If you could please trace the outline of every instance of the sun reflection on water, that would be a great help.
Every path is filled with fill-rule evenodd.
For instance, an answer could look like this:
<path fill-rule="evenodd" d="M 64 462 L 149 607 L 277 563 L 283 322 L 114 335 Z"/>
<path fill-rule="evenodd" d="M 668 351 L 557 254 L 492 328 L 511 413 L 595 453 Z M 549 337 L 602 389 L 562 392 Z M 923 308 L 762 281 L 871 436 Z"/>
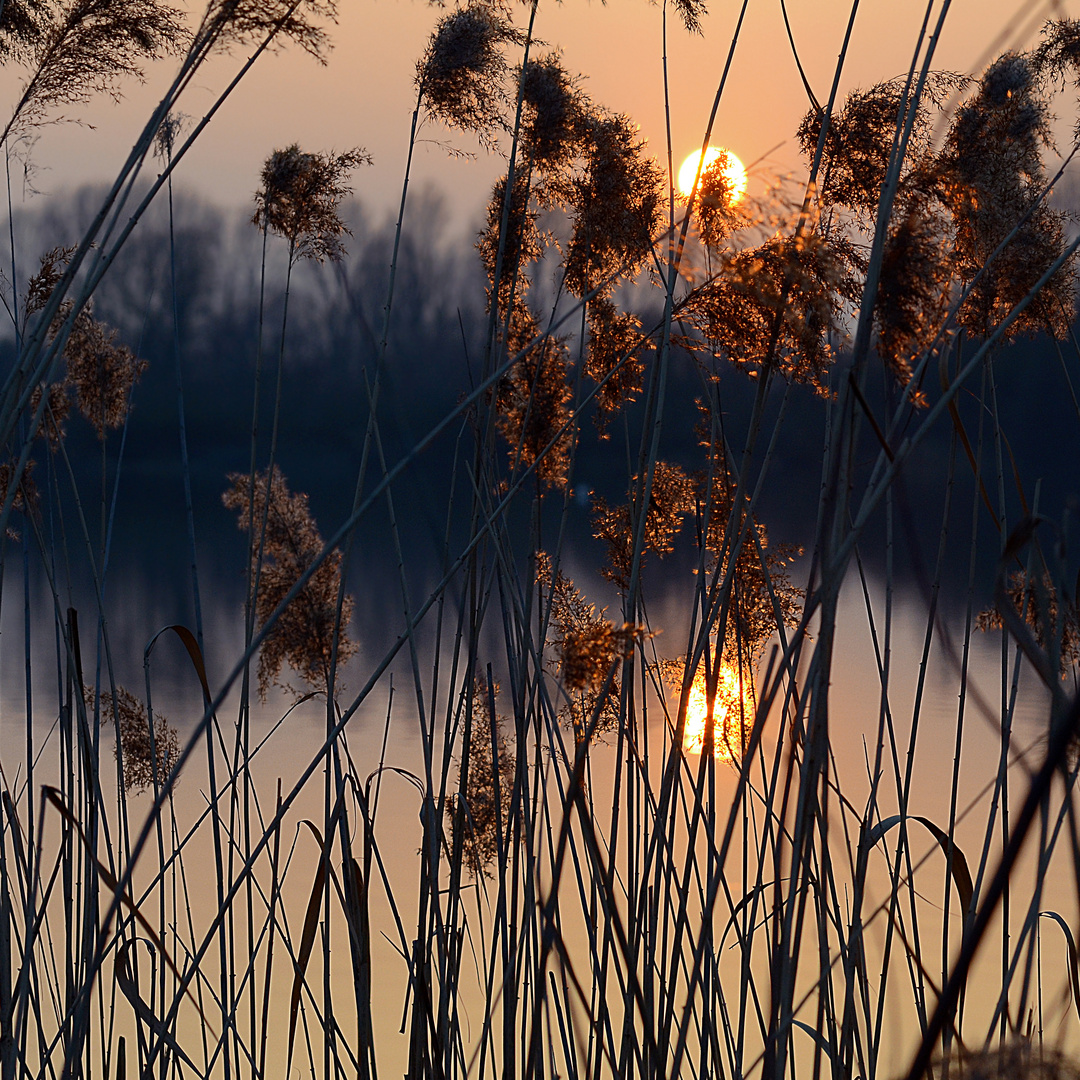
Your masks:
<path fill-rule="evenodd" d="M 755 707 L 752 686 L 748 677 L 742 676 L 729 664 L 722 662 L 718 673 L 716 693 L 712 714 L 713 726 L 713 752 L 716 760 L 737 762 L 741 759 Z M 689 754 L 700 754 L 705 750 L 706 733 L 709 714 L 704 669 L 699 669 L 689 692 L 683 740 L 684 751 Z"/>

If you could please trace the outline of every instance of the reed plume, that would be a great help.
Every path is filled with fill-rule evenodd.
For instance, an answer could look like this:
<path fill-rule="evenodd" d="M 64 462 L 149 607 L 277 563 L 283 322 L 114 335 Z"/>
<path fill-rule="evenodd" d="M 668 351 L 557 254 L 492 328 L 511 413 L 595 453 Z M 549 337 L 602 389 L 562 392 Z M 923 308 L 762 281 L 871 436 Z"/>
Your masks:
<path fill-rule="evenodd" d="M 238 512 L 238 528 L 246 531 L 250 519 L 259 522 L 266 516 L 266 527 L 255 612 L 261 627 L 323 550 L 324 542 L 309 509 L 306 494 L 290 492 L 285 478 L 276 465 L 270 478 L 265 471 L 255 475 L 253 506 L 249 499 L 250 475 L 229 473 L 230 488 L 222 496 L 223 505 Z M 261 646 L 258 670 L 259 691 L 264 701 L 286 661 L 312 689 L 327 691 L 334 640 L 342 558 L 341 551 L 333 551 L 320 564 L 311 578 L 274 624 Z M 337 641 L 337 663 L 342 666 L 357 651 L 357 644 L 343 631 Z M 352 596 L 344 596 L 340 626 L 348 627 L 353 611 Z M 251 552 L 253 567 L 258 557 L 258 546 L 253 540 Z"/>
<path fill-rule="evenodd" d="M 561 490 L 566 486 L 575 431 L 570 423 L 572 392 L 568 383 L 569 354 L 564 339 L 547 336 L 541 338 L 498 384 L 496 402 L 498 426 L 508 446 L 511 462 L 515 466 L 534 469 L 538 480 L 548 487 Z M 510 347 L 516 351 L 538 337 L 538 327 L 523 305 L 517 304 L 512 315 Z"/>
<path fill-rule="evenodd" d="M 335 22 L 337 17 L 337 0 L 211 0 L 195 37 L 196 45 L 218 49 L 261 43 L 271 35 L 280 40 L 292 41 L 324 65 L 330 46 L 329 36 L 319 22 Z"/>
<path fill-rule="evenodd" d="M 1065 214 L 1048 206 L 1044 197 L 1047 179 L 1042 161 L 1042 149 L 1052 147 L 1049 104 L 1042 92 L 1034 59 L 1026 54 L 1007 53 L 992 64 L 983 75 L 975 94 L 958 108 L 937 164 L 940 198 L 952 217 L 953 259 L 959 280 L 970 285 L 968 296 L 957 317 L 960 324 L 980 335 L 992 331 L 1065 253 Z M 1076 259 L 1069 257 L 1008 329 L 1008 338 L 1045 331 L 1064 338 L 1075 301 Z M 1005 250 L 990 258 L 1003 243 Z"/>
<path fill-rule="evenodd" d="M 262 185 L 256 195 L 256 210 L 252 220 L 257 226 L 266 228 L 288 240 L 295 258 L 340 261 L 345 253 L 341 238 L 350 232 L 339 214 L 339 204 L 352 190 L 345 179 L 358 165 L 371 163 L 371 157 L 359 147 L 337 155 L 303 152 L 296 143 L 273 152 L 264 165 L 261 175 Z"/>
<path fill-rule="evenodd" d="M 136 793 L 163 783 L 178 761 L 180 749 L 178 732 L 161 714 L 155 715 L 152 731 L 144 702 L 122 686 L 115 688 L 115 710 L 113 694 L 106 690 L 98 696 L 102 719 L 111 723 L 116 722 L 119 730 L 119 742 L 114 745 L 114 755 L 118 763 L 122 763 L 122 780 L 125 791 Z M 84 693 L 87 709 L 94 710 L 95 694 L 93 688 L 85 687 Z"/>
<path fill-rule="evenodd" d="M 537 582 L 550 605 L 549 642 L 555 654 L 547 661 L 548 669 L 561 680 L 568 701 L 560 709 L 560 720 L 574 732 L 576 745 L 586 739 L 589 725 L 600 703 L 593 734 L 602 736 L 618 729 L 622 717 L 619 678 L 613 676 L 601 705 L 600 695 L 616 661 L 632 656 L 634 645 L 644 634 L 643 628 L 630 623 L 617 626 L 592 604 L 560 570 L 554 574 L 550 556 L 540 551 L 537 555 Z"/>
<path fill-rule="evenodd" d="M 844 335 L 844 313 L 860 294 L 842 242 L 830 243 L 817 231 L 793 236 L 775 236 L 756 247 L 734 251 L 724 256 L 714 276 L 688 295 L 681 310 L 688 324 L 700 333 L 700 339 L 686 342 L 694 349 L 705 349 L 756 376 L 774 368 L 790 381 L 806 384 L 824 394 L 828 371 L 835 356 L 835 342 Z"/>
<path fill-rule="evenodd" d="M 13 498 L 12 509 L 24 515 L 31 513 L 36 509 L 39 499 L 37 487 L 32 475 L 35 462 L 30 458 L 20 479 Z M 17 461 L 10 459 L 0 463 L 0 501 L 6 501 L 16 469 Z M 9 524 L 5 531 L 7 538 L 13 540 L 20 540 L 20 532 Z"/>
<path fill-rule="evenodd" d="M 521 133 L 522 155 L 531 168 L 556 175 L 570 166 L 577 151 L 578 143 L 583 134 L 583 126 L 591 106 L 587 98 L 579 88 L 577 80 L 565 70 L 558 54 L 553 52 L 529 60 L 519 72 L 523 110 Z"/>
<path fill-rule="evenodd" d="M 634 278 L 652 252 L 653 238 L 661 225 L 663 206 L 663 176 L 655 161 L 647 153 L 647 147 L 628 117 L 593 108 L 584 120 L 580 145 L 581 169 L 569 185 L 566 201 L 572 220 L 572 231 L 565 255 L 566 287 L 579 298 L 595 290 L 607 295 L 614 287 L 616 278 Z"/>
<path fill-rule="evenodd" d="M 128 416 L 134 385 L 147 369 L 149 363 L 136 357 L 128 347 L 116 341 L 116 332 L 94 318 L 85 307 L 77 316 L 64 349 L 66 368 L 65 384 L 72 390 L 77 408 L 94 428 L 99 438 L 104 439 L 107 430 L 121 427 Z"/>
<path fill-rule="evenodd" d="M 465 864 L 472 878 L 493 878 L 492 865 L 501 847 L 505 850 L 511 836 L 516 761 L 504 733 L 505 717 L 492 714 L 491 696 L 498 697 L 498 684 L 494 684 L 491 694 L 484 679 L 477 678 L 473 686 L 471 731 L 467 775 L 459 775 L 458 798 L 447 803 L 445 813 L 455 845 L 460 842 Z"/>
<path fill-rule="evenodd" d="M 524 37 L 496 7 L 481 0 L 474 0 L 440 19 L 416 68 L 415 82 L 420 100 L 429 115 L 452 127 L 475 134 L 485 145 L 493 146 L 497 132 L 505 129 L 506 90 L 505 81 L 509 68 L 504 52 L 505 45 L 524 43 Z"/>
<path fill-rule="evenodd" d="M 1080 615 L 1075 598 L 1063 596 L 1048 572 L 1035 577 L 1022 569 L 1011 573 L 1005 594 L 1015 610 L 1031 628 L 1037 643 L 1044 651 L 1053 651 L 1063 671 L 1080 660 Z M 980 630 L 1002 629 L 1005 625 L 1000 611 L 996 607 L 980 612 L 975 623 Z"/>
<path fill-rule="evenodd" d="M 41 38 L 53 13 L 47 0 L 6 0 L 0 13 L 0 59 L 12 59 L 18 62 L 26 62 L 32 54 L 34 44 Z"/>
<path fill-rule="evenodd" d="M 50 121 L 50 114 L 56 110 L 84 106 L 94 94 L 103 93 L 119 101 L 121 80 L 128 77 L 143 78 L 143 64 L 180 51 L 188 39 L 181 11 L 154 0 L 71 0 L 60 5 L 17 4 L 14 15 L 21 30 L 18 39 L 27 64 L 33 70 L 0 140 L 18 136 L 28 129 Z M 5 21 L 8 4 L 3 5 Z"/>
<path fill-rule="evenodd" d="M 727 151 L 721 151 L 700 173 L 694 210 L 702 241 L 708 248 L 719 249 L 726 244 L 733 232 L 749 223 L 749 217 L 738 208 L 733 181 L 728 174 L 731 162 Z"/>
<path fill-rule="evenodd" d="M 46 435 L 53 446 L 64 436 L 64 423 L 70 411 L 71 399 L 102 440 L 107 430 L 121 427 L 129 415 L 133 388 L 148 368 L 148 362 L 135 356 L 131 349 L 117 341 L 117 332 L 92 316 L 92 300 L 72 320 L 62 354 L 66 367 L 63 378 L 47 387 L 36 386 L 31 400 L 34 410 L 46 393 L 50 399 L 37 436 Z M 30 279 L 24 305 L 24 320 L 27 325 L 33 316 L 45 308 L 75 248 L 55 247 L 41 257 L 39 269 Z M 72 303 L 65 300 L 57 310 L 49 331 L 51 340 L 62 332 L 71 315 Z"/>
<path fill-rule="evenodd" d="M 620 311 L 608 297 L 595 297 L 588 305 L 587 314 L 589 335 L 584 371 L 587 376 L 599 385 L 595 399 L 597 404 L 596 425 L 602 437 L 606 437 L 607 424 L 615 413 L 637 399 L 641 393 L 646 358 L 654 350 L 653 342 L 642 334 L 640 319 L 632 313 Z"/>
<path fill-rule="evenodd" d="M 661 461 L 656 463 L 645 520 L 641 558 L 650 551 L 661 557 L 674 550 L 674 539 L 681 529 L 686 515 L 694 512 L 696 505 L 694 482 L 679 465 Z M 634 558 L 634 530 L 636 517 L 632 501 L 612 507 L 600 495 L 593 499 L 594 536 L 607 544 L 607 560 L 599 572 L 621 590 L 628 589 Z M 636 476 L 630 488 L 631 501 L 637 484 Z"/>

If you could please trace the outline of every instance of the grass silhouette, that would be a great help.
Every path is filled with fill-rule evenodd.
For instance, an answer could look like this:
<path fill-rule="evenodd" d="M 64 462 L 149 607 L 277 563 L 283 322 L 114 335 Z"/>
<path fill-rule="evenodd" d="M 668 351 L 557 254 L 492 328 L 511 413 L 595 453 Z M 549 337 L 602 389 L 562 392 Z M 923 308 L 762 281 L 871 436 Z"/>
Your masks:
<path fill-rule="evenodd" d="M 1056 169 L 1053 118 L 1080 79 L 1080 23 L 1052 20 L 1033 49 L 1007 51 L 972 76 L 935 72 L 931 37 L 904 75 L 812 106 L 797 131 L 807 173 L 737 206 L 719 170 L 703 170 L 685 199 L 627 117 L 596 102 L 533 34 L 536 12 L 476 0 L 440 15 L 416 69 L 408 158 L 374 348 L 356 383 L 352 509 L 322 529 L 277 460 L 294 266 L 344 255 L 342 201 L 365 151 L 274 150 L 258 180 L 254 218 L 261 246 L 250 469 L 221 481 L 248 545 L 242 647 L 230 657 L 203 621 L 185 416 L 171 175 L 258 55 L 286 40 L 322 57 L 332 3 L 214 0 L 192 30 L 175 10 L 151 0 L 11 0 L 0 6 L 0 54 L 28 75 L 3 138 L 12 142 L 165 56 L 178 70 L 86 232 L 41 255 L 15 246 L 4 296 L 15 342 L 0 394 L 4 570 L 22 563 L 26 744 L 5 750 L 0 810 L 0 1078 L 280 1074 L 434 1077 L 1073 1077 L 1080 995 L 1076 942 L 1080 873 L 1075 797 L 1080 730 L 1074 525 L 1049 518 L 1007 441 L 1019 419 L 997 382 L 1006 343 L 1037 335 L 1065 370 L 1080 356 L 1073 332 L 1079 239 L 1050 194 L 1077 146 Z M 143 697 L 120 685 L 106 598 L 117 488 L 127 474 L 106 452 L 125 436 L 144 361 L 93 313 L 94 292 L 161 188 L 167 188 L 173 346 L 195 628 L 170 623 L 145 645 Z M 388 396 L 401 381 L 397 310 L 412 157 L 423 128 L 441 124 L 506 157 L 475 247 L 486 278 L 483 342 L 456 403 L 400 456 L 391 447 Z M 821 419 L 818 499 L 805 550 L 771 542 L 762 493 L 784 489 L 789 404 L 802 395 Z M 904 667 L 897 551 L 940 522 L 940 545 L 925 577 L 917 660 Z M 179 641 L 198 685 L 199 721 L 173 728 L 154 708 L 154 651 L 162 637 Z M 400 616 L 360 650 L 351 585 L 389 566 Z M 178 111 L 209 55 L 243 47 L 234 81 L 199 118 Z M 270 424 L 262 413 L 273 247 L 288 245 Z M 420 497 L 445 526 L 433 565 L 413 562 L 401 507 Z M 301 705 L 325 716 L 320 735 L 289 743 L 294 774 L 285 786 L 262 763 Z M 101 445 L 100 488 L 82 483 L 68 450 L 71 427 L 84 422 Z M 452 446 L 453 484 L 417 495 L 409 467 Z M 46 624 L 56 641 L 52 697 L 40 704 L 31 631 Z M 940 602 L 952 550 L 963 544 L 969 582 L 959 618 Z M 869 656 L 854 718 L 839 692 L 858 638 Z M 96 610 L 77 612 L 68 598 L 73 561 L 92 580 Z M 379 749 L 361 757 L 355 733 L 386 705 Z M 929 478 L 919 455 L 941 427 L 950 447 Z M 605 460 L 604 497 L 580 475 L 584 450 Z M 194 814 L 173 797 L 180 775 L 206 800 Z M 691 439 L 671 429 L 676 397 L 683 411 L 700 419 Z M 48 579 L 50 605 L 31 603 L 30 566 Z M 379 521 L 379 560 L 368 557 L 358 527 Z M 688 31 L 701 30 L 698 0 L 673 9 Z M 574 515 L 586 504 L 594 543 L 574 539 Z M 1019 721 L 1029 701 L 1042 710 L 1036 738 Z M 986 642 L 997 650 L 996 689 L 985 678 Z M 149 187 L 138 182 L 152 154 L 161 170 Z M 996 575 L 980 581 L 988 536 Z"/>

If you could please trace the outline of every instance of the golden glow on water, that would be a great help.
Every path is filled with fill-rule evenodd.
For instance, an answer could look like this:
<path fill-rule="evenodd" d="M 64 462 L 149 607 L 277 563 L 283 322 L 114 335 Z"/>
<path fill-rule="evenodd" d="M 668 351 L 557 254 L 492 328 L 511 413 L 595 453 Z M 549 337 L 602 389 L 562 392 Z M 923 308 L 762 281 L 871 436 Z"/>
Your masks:
<path fill-rule="evenodd" d="M 714 755 L 717 760 L 736 762 L 741 759 L 747 731 L 754 715 L 752 690 L 748 682 L 744 682 L 730 665 L 721 663 L 713 712 L 713 737 Z M 704 670 L 699 670 L 690 690 L 687 705 L 683 742 L 685 753 L 700 754 L 704 750 L 708 710 Z"/>
<path fill-rule="evenodd" d="M 747 176 L 745 168 L 739 158 L 728 149 L 711 146 L 705 151 L 703 172 L 722 155 L 726 155 L 728 163 L 724 169 L 724 173 L 731 186 L 733 203 L 739 202 L 745 192 L 747 184 Z M 701 154 L 699 150 L 692 153 L 685 159 L 678 172 L 677 185 L 680 193 L 685 197 L 689 196 L 693 187 Z"/>

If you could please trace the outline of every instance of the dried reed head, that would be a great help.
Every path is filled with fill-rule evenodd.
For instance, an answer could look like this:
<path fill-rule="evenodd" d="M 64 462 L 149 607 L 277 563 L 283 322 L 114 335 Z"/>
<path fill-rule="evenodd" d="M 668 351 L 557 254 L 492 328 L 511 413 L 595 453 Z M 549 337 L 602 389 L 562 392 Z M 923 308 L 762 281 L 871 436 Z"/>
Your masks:
<path fill-rule="evenodd" d="M 171 161 L 175 147 L 186 124 L 190 118 L 184 113 L 174 111 L 167 114 L 159 127 L 154 139 L 154 155 L 167 161 Z"/>
<path fill-rule="evenodd" d="M 24 303 L 24 312 L 26 319 L 43 309 L 47 304 L 64 273 L 71 258 L 77 250 L 75 246 L 57 246 L 44 253 L 41 257 L 38 271 L 30 277 Z"/>
<path fill-rule="evenodd" d="M 746 526 L 735 564 L 725 626 L 714 628 L 714 636 L 723 642 L 722 660 L 748 678 L 780 624 L 792 629 L 799 625 L 804 593 L 792 583 L 788 567 L 803 549 L 787 544 L 770 546 L 766 526 L 753 518 L 746 523 L 745 508 L 732 515 L 737 486 L 729 468 L 723 445 L 713 438 L 708 408 L 699 401 L 702 418 L 697 430 L 711 469 L 696 476 L 696 511 L 708 521 L 698 527 L 705 547 L 712 559 L 707 572 L 722 578 L 728 571 L 734 542 Z"/>
<path fill-rule="evenodd" d="M 73 395 L 80 411 L 96 430 L 99 438 L 104 438 L 107 429 L 120 427 L 128 415 L 133 387 L 148 367 L 146 361 L 136 358 L 129 348 L 116 342 L 117 332 L 93 318 L 89 303 L 76 316 L 63 351 L 66 367 L 65 379 L 48 387 L 48 402 L 41 426 L 35 437 L 46 435 L 54 449 L 64 434 L 64 423 L 70 412 L 69 395 Z M 55 247 L 41 257 L 39 269 L 29 280 L 24 306 L 26 321 L 47 305 L 74 251 L 75 247 Z M 50 338 L 60 333 L 71 312 L 71 302 L 65 301 L 58 308 L 50 328 Z M 45 388 L 36 387 L 31 402 L 33 411 L 40 404 Z"/>
<path fill-rule="evenodd" d="M 736 206 L 734 185 L 727 172 L 730 165 L 730 159 L 726 151 L 722 151 L 702 172 L 699 181 L 694 210 L 703 243 L 708 247 L 717 249 L 724 245 L 734 231 L 748 224 L 748 217 Z"/>
<path fill-rule="evenodd" d="M 662 557 L 673 550 L 675 537 L 681 529 L 685 516 L 696 509 L 695 484 L 680 466 L 660 461 L 656 462 L 645 519 L 641 556 L 650 551 Z M 628 589 L 633 562 L 636 516 L 632 502 L 611 507 L 598 495 L 594 500 L 594 535 L 607 544 L 607 561 L 600 573 L 621 590 Z M 635 476 L 630 492 L 632 500 L 638 483 Z"/>
<path fill-rule="evenodd" d="M 935 1075 L 947 1076 L 953 1080 L 1079 1080 L 1080 1066 L 1067 1055 L 1047 1045 L 1036 1045 L 1027 1038 L 1015 1038 L 996 1047 L 979 1050 L 956 1050 L 934 1068 Z"/>
<path fill-rule="evenodd" d="M 690 295 L 683 316 L 696 328 L 714 353 L 755 374 L 773 366 L 791 381 L 804 383 L 824 393 L 825 378 L 834 356 L 832 341 L 843 333 L 841 317 L 846 303 L 853 303 L 859 294 L 846 260 L 846 251 L 841 242 L 827 243 L 818 233 L 773 237 L 760 245 L 725 256 L 715 276 Z"/>
<path fill-rule="evenodd" d="M 519 299 L 524 296 L 529 283 L 524 271 L 526 266 L 540 257 L 543 251 L 543 239 L 537 227 L 537 212 L 531 203 L 531 189 L 528 176 L 520 173 L 515 178 L 507 220 L 506 237 L 502 245 L 502 261 L 498 291 L 499 308 L 505 312 L 515 296 Z M 487 209 L 486 229 L 479 236 L 476 246 L 489 280 L 489 306 L 496 286 L 494 281 L 498 266 L 507 177 L 502 177 L 495 185 Z"/>
<path fill-rule="evenodd" d="M 596 297 L 588 305 L 589 338 L 584 373 L 595 382 L 602 383 L 596 395 L 597 410 L 596 423 L 602 437 L 606 437 L 606 426 L 612 415 L 641 394 L 644 365 L 642 358 L 652 347 L 650 342 L 642 337 L 640 320 L 632 314 L 619 311 L 609 298 Z"/>
<path fill-rule="evenodd" d="M 1050 89 L 1064 88 L 1067 83 L 1080 90 L 1080 19 L 1056 19 L 1047 21 L 1042 28 L 1042 40 L 1031 55 L 1032 66 L 1039 80 Z M 1073 126 L 1072 137 L 1074 142 L 1080 141 L 1080 118 Z"/>
<path fill-rule="evenodd" d="M 37 488 L 32 476 L 34 462 L 31 458 L 27 463 L 14 495 L 12 505 L 14 511 L 25 515 L 35 511 L 39 498 Z M 0 464 L 0 506 L 6 502 L 17 465 L 16 459 L 10 459 Z M 6 530 L 7 539 L 18 540 L 21 534 L 15 528 L 8 526 Z"/>
<path fill-rule="evenodd" d="M 114 748 L 115 759 L 122 764 L 124 791 L 138 792 L 164 782 L 178 761 L 180 752 L 178 732 L 161 714 L 155 715 L 152 732 L 146 707 L 142 701 L 119 684 L 116 688 L 115 711 L 113 694 L 107 690 L 102 691 L 99 700 L 102 718 L 111 723 L 116 721 L 119 731 L 119 741 Z M 88 710 L 94 709 L 95 695 L 92 688 L 84 687 L 84 696 Z"/>
<path fill-rule="evenodd" d="M 902 116 L 910 106 L 905 78 L 898 78 L 849 93 L 842 108 L 831 117 L 826 133 L 817 184 L 817 194 L 822 206 L 848 208 L 870 222 L 876 212 Z M 950 96 L 967 84 L 968 78 L 946 72 L 931 73 L 916 112 L 901 174 L 900 206 L 904 207 L 909 178 L 917 174 L 929 149 L 932 130 L 931 114 L 925 102 L 941 107 Z M 824 117 L 823 111 L 811 110 L 804 118 L 796 135 L 806 158 L 812 161 L 820 140 Z"/>
<path fill-rule="evenodd" d="M 538 480 L 546 486 L 562 490 L 567 482 L 574 437 L 571 402 L 572 394 L 567 378 L 569 356 L 563 339 L 547 336 L 533 346 L 499 383 L 496 398 L 497 420 L 499 428 L 508 445 L 511 461 L 519 467 L 534 468 Z M 535 339 L 537 331 L 535 323 L 521 305 L 515 306 L 510 347 Z"/>
<path fill-rule="evenodd" d="M 70 0 L 55 6 L 19 4 L 16 11 L 32 17 L 23 27 L 33 24 L 27 44 L 28 60 L 36 69 L 27 84 L 8 138 L 48 121 L 48 114 L 56 109 L 85 105 L 95 93 L 106 93 L 115 100 L 120 98 L 119 83 L 125 77 L 142 78 L 143 62 L 178 52 L 188 39 L 181 11 L 153 0 Z"/>
<path fill-rule="evenodd" d="M 148 367 L 147 362 L 136 357 L 128 347 L 116 342 L 116 332 L 93 318 L 89 310 L 85 307 L 77 316 L 64 349 L 67 371 L 65 383 L 74 394 L 77 407 L 94 428 L 99 438 L 103 439 L 107 429 L 120 428 L 128 416 L 133 387 Z M 66 305 L 62 305 L 61 313 L 66 316 Z"/>
<path fill-rule="evenodd" d="M 29 410 L 30 415 L 36 413 L 43 396 L 47 395 L 48 399 L 35 438 L 47 438 L 51 450 L 57 450 L 66 433 L 65 422 L 70 413 L 71 403 L 66 382 L 58 382 L 47 385 L 39 384 L 32 393 Z"/>
<path fill-rule="evenodd" d="M 707 7 L 704 0 L 674 0 L 674 5 L 687 31 L 693 33 L 702 34 L 701 19 L 707 12 Z"/>
<path fill-rule="evenodd" d="M 588 113 L 589 103 L 578 87 L 575 80 L 563 67 L 557 52 L 529 60 L 521 74 L 521 89 L 523 109 L 522 126 L 522 142 L 525 158 L 534 168 L 547 172 L 556 172 L 569 167 L 576 154 L 584 120 Z"/>
<path fill-rule="evenodd" d="M 992 330 L 1061 258 L 1065 249 L 1064 214 L 1048 207 L 1042 197 L 1046 182 L 1042 151 L 1052 146 L 1049 105 L 1041 90 L 1036 57 L 1008 52 L 987 68 L 974 95 L 957 110 L 937 164 L 940 198 L 951 214 L 954 237 L 953 263 L 961 280 L 969 283 L 979 275 L 958 315 L 960 324 L 979 334 Z M 1034 300 L 1009 327 L 1008 337 L 1045 330 L 1057 335 L 1066 333 L 1075 297 L 1075 258 L 1060 266 Z M 990 261 L 991 254 L 1019 228 L 1002 253 Z"/>
<path fill-rule="evenodd" d="M 658 165 L 646 155 L 646 144 L 627 117 L 594 108 L 582 122 L 581 171 L 570 184 L 566 200 L 574 224 L 565 259 L 567 289 L 580 298 L 597 289 L 607 295 L 614 287 L 616 277 L 634 277 L 652 253 L 653 237 L 661 225 L 663 205 L 663 177 Z"/>
<path fill-rule="evenodd" d="M 868 90 L 850 92 L 840 111 L 831 117 L 822 154 L 817 186 L 818 196 L 824 206 L 839 205 L 871 213 L 876 209 L 885 177 L 903 102 L 903 87 L 894 82 L 877 84 Z M 815 109 L 806 114 L 796 134 L 805 156 L 812 160 L 819 145 L 825 113 Z"/>
<path fill-rule="evenodd" d="M 337 155 L 302 152 L 296 143 L 284 149 L 274 151 L 266 161 L 261 174 L 262 186 L 255 196 L 256 208 L 252 223 L 277 233 L 289 241 L 296 258 L 310 258 L 320 262 L 327 258 L 338 262 L 345 254 L 341 236 L 350 232 L 338 214 L 340 201 L 353 190 L 345 181 L 350 172 L 361 164 L 371 164 L 371 157 L 359 148 Z"/>
<path fill-rule="evenodd" d="M 1068 81 L 1080 89 L 1080 19 L 1049 19 L 1041 29 L 1042 39 L 1032 55 L 1033 67 L 1041 79 L 1063 86 Z"/>
<path fill-rule="evenodd" d="M 506 94 L 504 80 L 509 68 L 503 51 L 506 45 L 524 43 L 524 37 L 498 9 L 482 0 L 474 0 L 440 19 L 417 66 L 415 79 L 419 97 L 428 113 L 450 126 L 473 133 L 489 146 L 498 131 L 507 126 L 504 115 Z"/>
<path fill-rule="evenodd" d="M 41 38 L 49 24 L 53 12 L 47 0 L 6 0 L 0 11 L 0 59 L 5 60 L 10 58 L 23 63 L 31 58 L 36 41 Z"/>
<path fill-rule="evenodd" d="M 315 20 L 336 22 L 337 6 L 335 0 L 211 0 L 196 35 L 196 43 L 204 47 L 223 48 L 261 42 L 271 35 L 278 41 L 293 41 L 321 63 L 325 63 L 330 44 L 326 32 Z"/>
<path fill-rule="evenodd" d="M 1075 598 L 1062 597 L 1049 574 L 1033 579 L 1022 569 L 1011 574 L 1006 593 L 1015 610 L 1031 628 L 1039 647 L 1048 652 L 1052 649 L 1058 658 L 1063 673 L 1080 659 L 1080 615 Z M 983 631 L 1004 628 L 1004 622 L 999 609 L 993 608 L 982 612 L 977 617 L 977 627 Z"/>
<path fill-rule="evenodd" d="M 467 777 L 459 777 L 459 798 L 446 806 L 446 816 L 456 843 L 459 831 L 464 860 L 472 878 L 492 877 L 491 865 L 499 850 L 501 824 L 503 849 L 510 842 L 516 762 L 503 731 L 506 718 L 492 714 L 488 687 L 483 679 L 477 678 L 473 688 L 471 733 Z M 498 696 L 498 684 L 494 685 L 494 695 Z"/>
<path fill-rule="evenodd" d="M 256 474 L 252 502 L 250 475 L 229 474 L 231 488 L 222 496 L 225 507 L 238 511 L 238 528 L 247 530 L 250 516 L 258 531 L 266 514 L 266 529 L 262 544 L 262 558 L 255 609 L 260 626 L 264 624 L 301 577 L 309 569 L 325 545 L 309 509 L 306 494 L 290 492 L 285 478 L 275 465 L 270 479 L 265 471 Z M 259 690 L 264 701 L 271 685 L 278 682 L 282 665 L 287 662 L 308 685 L 325 692 L 329 684 L 342 558 L 341 551 L 334 551 L 321 563 L 303 589 L 279 617 L 262 644 L 258 669 Z M 358 649 L 347 633 L 354 605 L 351 597 L 346 595 L 342 606 L 340 632 L 337 639 L 338 664 L 344 664 Z M 252 541 L 251 555 L 253 568 L 258 557 L 258 537 Z"/>
<path fill-rule="evenodd" d="M 537 554 L 537 581 L 550 603 L 550 624 L 549 639 L 555 655 L 547 661 L 549 667 L 561 680 L 569 702 L 560 710 L 560 720 L 574 731 L 576 742 L 581 742 L 599 702 L 600 695 L 616 661 L 631 656 L 635 643 L 643 635 L 643 628 L 629 623 L 617 626 L 583 596 L 571 580 L 560 571 L 554 574 L 550 559 L 543 551 Z M 618 678 L 613 677 L 592 734 L 602 736 L 617 729 L 620 721 L 620 691 Z"/>
<path fill-rule="evenodd" d="M 804 592 L 793 584 L 787 567 L 802 553 L 802 549 L 793 545 L 770 547 L 765 525 L 754 521 L 738 553 L 724 635 L 724 659 L 736 670 L 746 673 L 752 671 L 781 625 L 793 630 L 800 624 Z M 726 571 L 727 559 L 719 572 Z"/>
<path fill-rule="evenodd" d="M 944 321 L 948 308 L 952 275 L 947 236 L 943 235 L 940 218 L 932 213 L 913 211 L 890 231 L 883 255 L 874 315 L 878 352 L 888 368 L 904 387 L 910 382 L 913 358 L 930 345 Z"/>

